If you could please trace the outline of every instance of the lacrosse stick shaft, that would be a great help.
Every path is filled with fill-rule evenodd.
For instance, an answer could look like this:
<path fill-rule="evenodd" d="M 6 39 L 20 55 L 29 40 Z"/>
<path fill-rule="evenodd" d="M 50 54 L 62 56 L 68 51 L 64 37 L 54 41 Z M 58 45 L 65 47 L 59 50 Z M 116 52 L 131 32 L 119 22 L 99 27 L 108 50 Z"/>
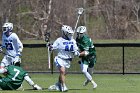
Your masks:
<path fill-rule="evenodd" d="M 48 54 L 48 69 L 52 68 L 51 67 L 51 66 L 50 58 L 51 54 L 48 46 L 47 50 Z M 47 45 L 48 45 L 48 44 L 47 43 Z"/>
<path fill-rule="evenodd" d="M 52 50 L 51 55 L 51 59 L 50 57 L 51 61 L 50 59 L 51 65 L 51 74 L 53 74 L 53 58 L 54 52 Z"/>
<path fill-rule="evenodd" d="M 80 17 L 82 14 L 84 10 L 83 8 L 78 8 L 78 15 L 76 23 L 74 29 L 74 34 L 75 32 L 77 27 Z"/>
<path fill-rule="evenodd" d="M 75 32 L 77 27 L 78 21 L 79 23 L 80 14 L 79 14 L 74 28 L 74 34 Z"/>

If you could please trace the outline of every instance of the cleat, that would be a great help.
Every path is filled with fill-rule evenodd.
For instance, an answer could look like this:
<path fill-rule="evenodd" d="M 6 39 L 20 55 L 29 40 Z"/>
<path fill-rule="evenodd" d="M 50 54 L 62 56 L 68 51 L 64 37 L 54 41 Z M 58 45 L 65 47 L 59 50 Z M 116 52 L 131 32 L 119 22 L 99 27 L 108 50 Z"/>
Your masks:
<path fill-rule="evenodd" d="M 48 89 L 49 91 L 54 90 L 60 91 L 60 86 L 59 88 L 58 83 L 54 84 L 56 85 L 51 85 Z"/>
<path fill-rule="evenodd" d="M 95 82 L 93 85 L 94 90 L 96 87 L 97 89 L 97 84 Z"/>
<path fill-rule="evenodd" d="M 62 87 L 62 91 L 61 89 L 62 92 L 67 92 L 68 90 L 68 88 L 66 87 Z"/>
<path fill-rule="evenodd" d="M 42 88 L 36 84 L 33 86 L 34 91 L 35 90 L 42 90 Z"/>
<path fill-rule="evenodd" d="M 83 86 L 87 86 L 90 81 L 88 80 L 86 80 L 83 84 Z"/>

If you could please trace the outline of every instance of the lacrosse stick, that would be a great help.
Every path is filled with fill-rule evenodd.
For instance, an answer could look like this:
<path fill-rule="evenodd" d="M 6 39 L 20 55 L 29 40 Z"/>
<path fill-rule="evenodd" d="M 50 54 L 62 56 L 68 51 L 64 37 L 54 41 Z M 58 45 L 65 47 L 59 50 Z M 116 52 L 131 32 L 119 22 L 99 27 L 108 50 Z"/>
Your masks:
<path fill-rule="evenodd" d="M 77 27 L 80 17 L 82 14 L 84 10 L 83 8 L 78 8 L 78 15 L 76 23 L 74 29 L 74 34 L 75 32 Z"/>
<path fill-rule="evenodd" d="M 45 35 L 45 41 L 48 43 L 46 45 L 48 53 L 48 67 L 50 70 L 51 66 L 51 62 L 50 57 L 51 55 L 49 47 L 50 41 L 50 33 L 48 31 Z"/>

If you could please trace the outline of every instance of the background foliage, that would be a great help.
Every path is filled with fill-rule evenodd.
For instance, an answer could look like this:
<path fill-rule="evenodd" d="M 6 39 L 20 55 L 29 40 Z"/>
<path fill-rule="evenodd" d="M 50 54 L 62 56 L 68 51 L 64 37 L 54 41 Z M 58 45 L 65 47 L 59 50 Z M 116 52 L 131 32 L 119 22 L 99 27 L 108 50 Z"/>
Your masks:
<path fill-rule="evenodd" d="M 65 24 L 72 26 L 74 28 L 76 22 L 77 16 L 77 8 L 82 7 L 84 7 L 85 11 L 81 18 L 80 19 L 79 25 L 86 25 L 88 28 L 88 32 L 90 36 L 94 39 L 139 39 L 140 33 L 139 35 L 140 29 L 139 19 L 140 17 L 140 1 L 138 0 L 0 0 L 0 26 L 2 26 L 4 22 L 8 21 L 14 23 L 14 31 L 18 34 L 20 38 L 25 39 L 44 39 L 44 36 L 45 32 L 51 32 L 52 37 L 50 38 L 53 39 L 57 39 L 55 38 L 59 36 L 60 25 Z"/>

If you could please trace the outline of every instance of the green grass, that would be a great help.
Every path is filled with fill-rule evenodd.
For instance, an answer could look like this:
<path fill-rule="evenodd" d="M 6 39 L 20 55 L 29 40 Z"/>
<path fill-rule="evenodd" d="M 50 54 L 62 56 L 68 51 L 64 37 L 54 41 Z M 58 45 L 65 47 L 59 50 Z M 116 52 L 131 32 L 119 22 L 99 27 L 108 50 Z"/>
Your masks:
<path fill-rule="evenodd" d="M 82 86 L 83 82 L 85 79 L 83 74 L 68 74 L 66 80 L 67 86 L 69 89 L 70 90 L 66 93 L 139 93 L 140 91 L 140 87 L 139 89 L 140 83 L 140 75 L 124 75 L 102 74 L 97 74 L 93 75 L 94 80 L 95 80 L 98 85 L 97 89 L 92 89 L 92 85 L 90 84 L 89 83 L 86 87 Z M 53 91 L 48 91 L 47 89 L 48 87 L 56 82 L 58 77 L 58 74 L 31 74 L 31 76 L 35 83 L 36 83 L 42 87 L 44 88 L 44 90 L 38 91 L 32 90 L 32 87 L 30 86 L 24 81 L 23 85 L 24 89 L 24 91 L 20 90 L 14 91 L 0 91 L 0 93 L 32 93 L 62 93 L 60 92 Z"/>

